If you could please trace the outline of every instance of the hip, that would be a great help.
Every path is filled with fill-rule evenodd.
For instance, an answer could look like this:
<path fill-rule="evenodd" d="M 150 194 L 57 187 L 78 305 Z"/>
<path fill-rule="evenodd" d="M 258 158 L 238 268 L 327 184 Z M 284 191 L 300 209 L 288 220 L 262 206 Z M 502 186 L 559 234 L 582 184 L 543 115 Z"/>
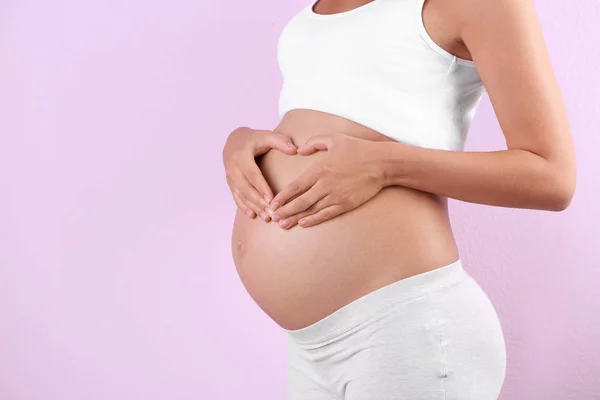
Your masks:
<path fill-rule="evenodd" d="M 359 298 L 311 325 L 297 330 L 285 330 L 288 336 L 287 371 L 289 398 L 306 398 L 307 390 L 318 389 L 332 394 L 331 398 L 387 398 L 392 395 L 404 398 L 442 399 L 459 398 L 496 400 L 503 384 L 506 370 L 506 348 L 502 326 L 495 309 L 487 295 L 479 285 L 464 269 L 460 259 L 445 266 L 388 285 Z"/>

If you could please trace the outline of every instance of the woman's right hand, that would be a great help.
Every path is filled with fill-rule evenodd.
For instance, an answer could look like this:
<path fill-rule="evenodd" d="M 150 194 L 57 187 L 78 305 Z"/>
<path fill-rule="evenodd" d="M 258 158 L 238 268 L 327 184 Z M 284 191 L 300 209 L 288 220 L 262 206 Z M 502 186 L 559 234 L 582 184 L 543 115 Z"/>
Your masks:
<path fill-rule="evenodd" d="M 225 168 L 227 182 L 237 206 L 252 219 L 259 215 L 266 223 L 272 219 L 264 210 L 274 195 L 256 162 L 255 157 L 262 155 L 272 149 L 276 149 L 290 155 L 296 154 L 297 148 L 290 137 L 281 133 L 265 130 L 255 130 L 244 126 L 233 131 L 228 137 L 223 150 L 223 163 Z"/>

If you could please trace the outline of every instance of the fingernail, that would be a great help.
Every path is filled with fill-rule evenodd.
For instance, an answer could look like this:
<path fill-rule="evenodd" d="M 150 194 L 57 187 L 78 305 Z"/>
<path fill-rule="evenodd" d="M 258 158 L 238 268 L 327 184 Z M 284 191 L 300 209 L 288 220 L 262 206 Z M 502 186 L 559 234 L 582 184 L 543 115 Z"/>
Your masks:
<path fill-rule="evenodd" d="M 253 213 L 252 211 L 248 209 L 247 211 L 246 209 L 246 214 L 250 217 L 252 217 Z"/>
<path fill-rule="evenodd" d="M 291 222 L 289 219 L 287 219 L 280 221 L 279 224 L 280 227 L 285 228 L 289 226 Z"/>
<path fill-rule="evenodd" d="M 270 205 L 271 210 L 275 211 L 280 205 L 279 202 L 274 202 L 274 203 Z"/>
<path fill-rule="evenodd" d="M 259 214 L 262 219 L 266 222 L 267 222 L 267 214 L 263 213 L 265 212 L 260 212 Z"/>
<path fill-rule="evenodd" d="M 265 206 L 265 210 L 269 215 L 273 215 L 273 210 L 267 206 L 266 208 Z"/>
<path fill-rule="evenodd" d="M 264 198 L 268 205 L 269 202 L 270 203 L 271 200 L 270 200 L 269 196 L 265 194 L 264 197 Z"/>
<path fill-rule="evenodd" d="M 299 225 L 304 226 L 309 222 L 305 219 L 301 219 L 299 222 Z"/>
<path fill-rule="evenodd" d="M 273 221 L 277 222 L 281 219 L 280 218 L 277 214 L 273 214 L 272 217 Z"/>
<path fill-rule="evenodd" d="M 291 148 L 297 147 L 291 142 L 287 142 L 286 145 Z"/>

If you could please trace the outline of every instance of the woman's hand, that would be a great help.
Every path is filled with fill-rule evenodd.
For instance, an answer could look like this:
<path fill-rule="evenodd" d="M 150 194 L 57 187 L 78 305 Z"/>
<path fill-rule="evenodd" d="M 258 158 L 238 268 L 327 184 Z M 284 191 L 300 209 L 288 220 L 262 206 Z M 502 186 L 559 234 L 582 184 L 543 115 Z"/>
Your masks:
<path fill-rule="evenodd" d="M 290 183 L 274 197 L 266 211 L 280 227 L 286 229 L 298 224 L 303 227 L 313 226 L 356 208 L 377 194 L 384 186 L 383 171 L 378 160 L 378 147 L 376 142 L 357 138 L 340 133 L 315 136 L 308 139 L 304 145 L 298 147 L 298 155 L 310 155 L 319 150 L 327 150 L 328 156 L 323 160 L 310 167 L 307 171 Z"/>
<path fill-rule="evenodd" d="M 265 130 L 256 130 L 243 127 L 235 130 L 230 134 L 223 149 L 223 163 L 225 168 L 227 182 L 237 206 L 252 219 L 259 215 L 266 222 L 270 221 L 271 217 L 263 211 L 265 207 L 273 197 L 273 193 L 256 162 L 255 157 L 262 155 L 272 149 L 276 149 L 290 155 L 296 154 L 297 148 L 291 138 L 281 133 Z"/>

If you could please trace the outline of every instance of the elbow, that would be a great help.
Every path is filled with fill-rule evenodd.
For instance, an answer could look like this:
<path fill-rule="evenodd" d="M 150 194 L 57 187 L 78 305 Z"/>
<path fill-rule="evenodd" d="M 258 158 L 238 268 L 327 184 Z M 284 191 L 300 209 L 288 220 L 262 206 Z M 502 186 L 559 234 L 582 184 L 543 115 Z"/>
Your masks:
<path fill-rule="evenodd" d="M 558 212 L 566 210 L 570 205 L 574 197 L 576 185 L 576 181 L 575 172 L 570 174 L 558 175 L 554 175 L 553 180 L 552 178 L 553 183 L 551 187 L 550 194 L 547 198 L 548 202 L 548 210 Z"/>
<path fill-rule="evenodd" d="M 570 205 L 574 194 L 570 194 L 567 192 L 562 193 L 557 193 L 549 204 L 548 210 L 558 212 L 566 210 Z"/>

